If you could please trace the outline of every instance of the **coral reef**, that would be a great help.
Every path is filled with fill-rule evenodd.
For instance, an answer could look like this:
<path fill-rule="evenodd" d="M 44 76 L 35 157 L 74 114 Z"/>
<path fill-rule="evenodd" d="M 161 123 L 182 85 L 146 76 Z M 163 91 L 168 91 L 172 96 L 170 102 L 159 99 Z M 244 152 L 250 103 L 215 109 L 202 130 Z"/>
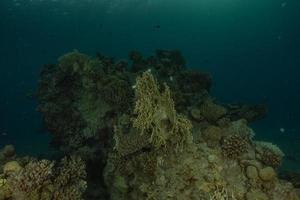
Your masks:
<path fill-rule="evenodd" d="M 69 158 L 63 158 L 61 162 L 57 165 L 52 161 L 47 160 L 31 161 L 22 167 L 17 161 L 8 162 L 4 167 L 9 169 L 4 170 L 4 174 L 1 175 L 0 196 L 0 200 L 41 200 L 39 199 L 48 200 L 82 200 L 86 187 L 86 180 L 85 163 L 79 158 L 73 156 Z M 6 171 L 9 170 L 9 173 Z"/>
<path fill-rule="evenodd" d="M 22 179 L 27 180 L 27 169 L 32 166 L 39 166 L 46 161 L 50 174 L 41 173 L 44 177 L 37 187 L 39 198 L 43 199 L 51 195 L 51 199 L 81 199 L 86 187 L 84 199 L 131 199 L 159 199 L 186 200 L 191 199 L 257 200 L 297 200 L 295 189 L 289 182 L 281 180 L 277 175 L 277 170 L 281 163 L 284 155 L 275 145 L 254 141 L 254 133 L 248 124 L 264 117 L 268 109 L 263 105 L 221 104 L 210 95 L 212 80 L 210 74 L 188 69 L 185 60 L 179 51 L 157 50 L 155 55 L 145 58 L 141 53 L 134 51 L 129 54 L 130 62 L 118 61 L 100 54 L 93 58 L 76 51 L 66 54 L 59 59 L 58 64 L 45 65 L 41 74 L 37 95 L 39 103 L 38 110 L 42 113 L 46 127 L 53 137 L 52 144 L 67 156 L 75 155 L 84 159 L 79 161 L 76 156 L 64 159 L 58 164 L 49 161 L 33 160 L 18 162 L 22 169 L 17 173 L 3 174 L 0 178 L 0 191 L 11 191 L 10 183 L 18 185 Z M 7 147 L 4 153 L 0 153 L 0 165 L 16 159 L 12 148 Z M 21 187 L 13 187 L 17 190 L 23 192 Z M 83 173 L 85 166 L 87 174 Z"/>
<path fill-rule="evenodd" d="M 120 154 L 114 150 L 110 154 L 104 175 L 111 195 L 111 199 L 217 199 L 243 199 L 247 200 L 262 199 L 282 199 L 289 200 L 298 198 L 293 188 L 288 186 L 277 178 L 275 169 L 256 159 L 256 153 L 255 149 L 257 145 L 252 142 L 254 134 L 252 130 L 248 128 L 245 120 L 230 122 L 228 126 L 222 127 L 213 126 L 206 129 L 206 138 L 212 139 L 220 142 L 218 146 L 211 147 L 207 146 L 206 142 L 198 143 L 193 142 L 183 143 L 181 150 L 177 151 L 172 142 L 166 142 L 167 140 L 176 141 L 177 132 L 169 133 L 167 129 L 157 129 L 156 126 L 161 126 L 161 118 L 156 116 L 157 109 L 162 106 L 160 99 L 164 91 L 160 92 L 158 84 L 154 79 L 149 71 L 147 71 L 137 78 L 136 95 L 136 114 L 131 125 L 137 129 L 142 135 L 149 132 L 150 143 L 154 143 L 154 147 L 146 149 L 141 148 L 140 150 L 128 155 Z M 151 140 L 151 134 L 167 134 L 159 137 L 159 141 L 162 137 L 164 142 L 159 142 Z M 187 135 L 192 136 L 191 128 L 184 132 Z M 163 115 L 165 120 L 170 118 L 167 112 Z M 211 138 L 207 135 L 210 133 L 215 133 Z M 170 116 L 177 116 L 176 111 Z M 171 134 L 173 137 L 166 137 Z M 223 142 L 220 141 L 223 136 Z"/>

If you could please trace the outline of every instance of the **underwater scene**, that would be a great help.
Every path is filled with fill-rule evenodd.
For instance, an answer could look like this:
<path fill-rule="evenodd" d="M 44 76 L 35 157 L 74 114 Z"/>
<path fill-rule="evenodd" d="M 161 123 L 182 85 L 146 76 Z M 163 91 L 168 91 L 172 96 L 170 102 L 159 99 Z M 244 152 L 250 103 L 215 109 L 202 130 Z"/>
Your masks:
<path fill-rule="evenodd" d="M 0 200 L 300 200 L 300 0 L 62 0 L 0 0 Z"/>

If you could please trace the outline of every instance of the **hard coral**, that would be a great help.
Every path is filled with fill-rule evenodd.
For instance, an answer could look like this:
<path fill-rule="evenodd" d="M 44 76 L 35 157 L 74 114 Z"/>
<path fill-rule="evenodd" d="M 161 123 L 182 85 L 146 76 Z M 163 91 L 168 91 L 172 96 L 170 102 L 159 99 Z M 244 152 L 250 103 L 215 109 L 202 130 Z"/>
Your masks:
<path fill-rule="evenodd" d="M 54 165 L 54 163 L 46 160 L 42 160 L 38 162 L 32 162 L 25 166 L 26 167 L 19 172 L 12 174 L 8 179 L 8 183 L 13 194 L 13 198 L 18 199 L 37 199 L 38 194 L 40 193 L 41 188 L 43 188 L 52 175 L 52 169 Z"/>
<path fill-rule="evenodd" d="M 115 143 L 114 148 L 120 156 L 127 156 L 134 153 L 139 151 L 150 146 L 150 140 L 149 142 L 150 137 L 149 134 L 141 134 L 137 132 L 134 130 L 132 130 L 128 133 L 123 133 L 121 128 L 120 126 L 116 126 L 115 129 L 114 137 Z"/>
<path fill-rule="evenodd" d="M 213 147 L 214 146 L 219 146 L 220 143 L 219 143 L 222 137 L 222 129 L 216 126 L 210 126 L 204 130 L 202 134 L 203 139 L 205 140 L 208 145 Z"/>
<path fill-rule="evenodd" d="M 235 135 L 230 135 L 224 138 L 222 144 L 222 150 L 225 156 L 229 158 L 234 159 L 238 158 L 239 156 L 247 151 L 247 145 L 248 147 L 247 139 L 243 138 L 241 135 L 233 134 Z"/>
<path fill-rule="evenodd" d="M 120 79 L 116 77 L 111 77 L 103 87 L 101 87 L 100 92 L 104 95 L 102 95 L 104 99 L 109 105 L 113 107 L 120 108 L 123 110 L 127 110 L 131 105 L 133 98 L 133 93 L 131 89 L 131 87 L 127 81 Z"/>
<path fill-rule="evenodd" d="M 82 160 L 82 159 L 78 157 L 73 156 L 69 158 L 63 158 L 57 172 L 57 174 L 54 180 L 53 181 L 54 188 L 55 188 L 53 192 L 53 199 L 56 200 L 81 200 L 82 198 L 82 194 L 85 190 L 87 186 L 85 180 L 87 175 L 85 169 L 85 164 Z"/>
<path fill-rule="evenodd" d="M 2 152 L 6 159 L 7 158 L 13 158 L 11 157 L 15 156 L 15 149 L 13 145 L 5 145 L 3 149 L 3 152 Z"/>
<path fill-rule="evenodd" d="M 239 135 L 247 140 L 249 140 L 249 143 L 252 140 L 255 134 L 253 130 L 249 127 L 247 125 L 247 121 L 243 119 L 239 119 L 241 120 L 233 121 L 232 121 L 226 129 L 225 128 L 224 134 L 228 135 L 232 134 L 236 134 Z"/>
<path fill-rule="evenodd" d="M 89 58 L 87 55 L 81 53 L 76 50 L 75 51 L 68 53 L 64 55 L 59 58 L 59 66 L 63 71 L 67 71 L 73 74 L 76 73 L 81 73 L 81 72 L 84 68 L 85 70 L 88 68 L 87 65 Z"/>
<path fill-rule="evenodd" d="M 113 59 L 99 54 L 95 59 L 75 51 L 62 57 L 57 65 L 47 65 L 43 70 L 38 94 L 40 102 L 39 109 L 43 114 L 47 127 L 54 137 L 54 143 L 68 155 L 75 153 L 84 157 L 89 169 L 89 188 L 85 199 L 105 199 L 108 195 L 112 199 L 164 199 L 168 200 L 181 199 L 190 200 L 199 199 L 208 200 L 215 191 L 217 198 L 227 198 L 219 188 L 224 188 L 240 200 L 261 199 L 289 199 L 291 190 L 280 183 L 270 168 L 265 169 L 268 162 L 260 162 L 263 150 L 255 152 L 252 142 L 253 132 L 246 124 L 265 115 L 264 107 L 237 105 L 218 105 L 209 94 L 212 78 L 207 74 L 186 69 L 182 55 L 177 51 L 158 50 L 155 55 L 145 58 L 139 52 L 133 52 L 130 56 L 133 62 L 128 69 L 126 62 L 115 63 Z M 80 160 L 71 158 L 59 165 L 53 165 L 53 175 L 37 197 L 44 200 L 53 199 L 74 200 L 81 199 L 86 186 L 85 173 L 81 173 L 84 165 Z M 188 114 L 193 120 L 193 130 L 189 119 L 177 113 Z M 199 140 L 192 141 L 192 133 L 199 135 Z M 242 159 L 226 159 L 225 153 L 229 157 Z M 151 72 L 142 73 L 150 67 Z M 77 167 L 71 167 L 77 163 L 82 163 Z M 138 78 L 134 86 L 134 79 L 141 74 Z M 247 153 L 240 156 L 246 149 Z M 103 173 L 104 163 L 106 167 Z"/>
<path fill-rule="evenodd" d="M 225 188 L 223 188 L 215 190 L 213 194 L 210 198 L 210 200 L 236 200 L 235 196 L 234 195 L 229 193 Z"/>
<path fill-rule="evenodd" d="M 82 195 L 86 188 L 86 184 L 85 180 L 86 176 L 85 169 L 85 165 L 81 159 L 76 157 L 72 157 L 68 159 L 64 158 L 61 163 L 58 167 L 53 164 L 55 163 L 47 160 L 35 161 L 29 162 L 21 171 L 10 174 L 7 178 L 8 187 L 11 192 L 11 198 L 14 200 L 41 200 L 39 199 L 48 200 L 82 200 Z"/>
<path fill-rule="evenodd" d="M 174 102 L 171 97 L 171 93 L 169 88 L 166 84 L 164 91 L 160 93 L 160 89 L 156 81 L 150 72 L 151 71 L 145 71 L 141 76 L 137 78 L 136 85 L 136 102 L 134 111 L 137 116 L 133 120 L 133 127 L 137 128 L 143 134 L 149 131 L 150 135 L 150 141 L 155 147 L 159 147 L 166 144 L 167 140 L 172 136 L 178 137 L 178 143 L 187 142 L 189 135 L 191 127 L 191 123 L 184 117 L 176 113 L 175 108 Z"/>
<path fill-rule="evenodd" d="M 256 143 L 257 158 L 263 162 L 265 164 L 276 168 L 280 166 L 283 158 L 284 157 L 284 153 L 280 150 L 280 148 L 273 144 L 268 142 L 256 142 L 255 145 Z"/>
<path fill-rule="evenodd" d="M 22 170 L 22 168 L 18 162 L 16 161 L 8 161 L 10 162 L 5 163 L 3 167 L 3 171 L 4 175 L 9 176 L 10 174 L 20 172 L 18 171 Z"/>
<path fill-rule="evenodd" d="M 200 112 L 204 117 L 205 118 L 210 122 L 215 122 L 223 116 L 225 115 L 227 111 L 226 108 L 222 107 L 223 106 L 218 105 L 215 103 L 210 99 L 207 99 L 200 107 Z"/>

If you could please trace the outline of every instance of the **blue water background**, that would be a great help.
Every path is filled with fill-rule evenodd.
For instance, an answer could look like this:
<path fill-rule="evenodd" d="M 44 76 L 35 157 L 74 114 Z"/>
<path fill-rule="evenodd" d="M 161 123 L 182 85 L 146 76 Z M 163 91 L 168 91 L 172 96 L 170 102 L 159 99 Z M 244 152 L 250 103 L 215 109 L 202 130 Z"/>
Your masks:
<path fill-rule="evenodd" d="M 35 111 L 36 103 L 33 99 L 28 98 L 28 94 L 35 91 L 42 65 L 46 63 L 55 63 L 58 57 L 65 53 L 75 49 L 93 56 L 97 51 L 117 59 L 126 59 L 129 51 L 133 49 L 139 50 L 146 55 L 152 55 L 157 48 L 168 49 L 180 49 L 185 57 L 189 67 L 212 73 L 214 83 L 212 93 L 221 102 L 268 103 L 269 111 L 267 118 L 251 126 L 255 129 L 257 139 L 267 140 L 276 143 L 287 153 L 299 159 L 300 153 L 300 124 L 300 11 L 300 0 L 254 0 L 250 1 L 238 0 L 143 0 L 31 0 L 1 0 L 0 6 L 0 147 L 8 143 L 13 143 L 21 154 L 38 154 L 47 150 L 49 137 L 41 125 L 41 116 Z M 289 168 L 298 167 L 295 163 L 287 161 Z M 280 133 L 280 127 L 286 131 Z"/>

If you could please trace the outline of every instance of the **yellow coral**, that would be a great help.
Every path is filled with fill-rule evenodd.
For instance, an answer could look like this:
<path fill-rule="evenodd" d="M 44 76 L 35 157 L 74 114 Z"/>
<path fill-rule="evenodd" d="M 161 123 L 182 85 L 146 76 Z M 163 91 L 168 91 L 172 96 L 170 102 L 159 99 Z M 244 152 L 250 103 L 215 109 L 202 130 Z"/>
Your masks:
<path fill-rule="evenodd" d="M 7 179 L 3 178 L 0 178 L 0 200 L 3 200 L 10 199 L 11 195 L 12 195 L 11 192 L 11 191 L 7 183 Z"/>
<path fill-rule="evenodd" d="M 7 180 L 2 178 L 0 180 L 0 187 L 2 187 L 6 184 Z"/>
<path fill-rule="evenodd" d="M 183 116 L 177 115 L 174 102 L 171 97 L 171 93 L 169 88 L 165 83 L 164 87 L 164 91 L 161 93 L 158 84 L 152 75 L 150 71 L 145 71 L 141 76 L 137 78 L 136 87 L 136 102 L 134 111 L 137 117 L 133 119 L 133 127 L 137 128 L 143 135 L 146 131 L 150 133 L 150 141 L 155 147 L 159 147 L 165 145 L 170 136 L 174 136 L 174 140 L 179 141 L 182 143 L 189 141 L 190 135 L 190 131 L 192 127 L 191 123 Z"/>
<path fill-rule="evenodd" d="M 142 134 L 146 131 L 144 130 L 151 128 L 154 116 L 157 109 L 157 104 L 159 101 L 160 94 L 158 86 L 155 81 L 153 76 L 148 72 L 145 72 L 142 76 L 138 77 L 136 83 L 136 88 L 135 92 L 137 100 L 135 106 L 134 112 L 138 114 L 137 119 L 136 117 L 133 121 L 133 126 L 140 130 Z"/>
<path fill-rule="evenodd" d="M 213 194 L 210 198 L 210 200 L 236 200 L 235 196 L 233 194 L 229 194 L 229 192 L 224 188 L 220 189 L 215 190 Z"/>

